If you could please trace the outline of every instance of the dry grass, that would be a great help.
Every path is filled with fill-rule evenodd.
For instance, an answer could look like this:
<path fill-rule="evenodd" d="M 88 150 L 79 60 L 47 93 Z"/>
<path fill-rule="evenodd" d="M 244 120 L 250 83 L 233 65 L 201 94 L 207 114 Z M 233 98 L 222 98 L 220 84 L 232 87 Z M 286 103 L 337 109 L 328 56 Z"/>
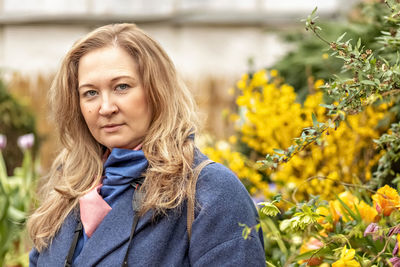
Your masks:
<path fill-rule="evenodd" d="M 52 80 L 52 76 L 39 75 L 35 77 L 24 76 L 18 73 L 14 73 L 11 78 L 8 84 L 8 88 L 11 93 L 16 96 L 22 105 L 27 107 L 35 115 L 37 129 L 39 136 L 41 166 L 45 172 L 50 166 L 59 147 L 55 134 L 55 127 L 50 122 L 48 118 L 47 97 L 47 92 Z"/>

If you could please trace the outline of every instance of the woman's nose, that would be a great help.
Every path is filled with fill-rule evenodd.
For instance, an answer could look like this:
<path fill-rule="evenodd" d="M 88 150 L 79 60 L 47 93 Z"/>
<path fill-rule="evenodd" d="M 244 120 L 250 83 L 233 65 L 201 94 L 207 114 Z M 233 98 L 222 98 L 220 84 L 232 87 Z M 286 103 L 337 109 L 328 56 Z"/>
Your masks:
<path fill-rule="evenodd" d="M 113 102 L 111 98 L 107 97 L 103 97 L 102 100 L 101 106 L 100 107 L 99 114 L 103 116 L 109 116 L 118 111 L 118 107 L 117 107 L 116 103 Z"/>

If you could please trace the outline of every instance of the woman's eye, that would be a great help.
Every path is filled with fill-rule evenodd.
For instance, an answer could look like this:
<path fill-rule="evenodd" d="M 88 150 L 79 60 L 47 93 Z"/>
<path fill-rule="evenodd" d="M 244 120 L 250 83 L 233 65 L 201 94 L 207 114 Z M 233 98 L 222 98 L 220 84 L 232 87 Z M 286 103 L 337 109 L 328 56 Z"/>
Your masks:
<path fill-rule="evenodd" d="M 97 95 L 97 91 L 93 90 L 89 90 L 85 92 L 84 95 L 84 96 L 91 97 L 96 96 Z"/>
<path fill-rule="evenodd" d="M 120 90 L 119 91 L 128 89 L 129 87 L 129 85 L 127 84 L 120 84 L 116 86 L 116 90 Z"/>

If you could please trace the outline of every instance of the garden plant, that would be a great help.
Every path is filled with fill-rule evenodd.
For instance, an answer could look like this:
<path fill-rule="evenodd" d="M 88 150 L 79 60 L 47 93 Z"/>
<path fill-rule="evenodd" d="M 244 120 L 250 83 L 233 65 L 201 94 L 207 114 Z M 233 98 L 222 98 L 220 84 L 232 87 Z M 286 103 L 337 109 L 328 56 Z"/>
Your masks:
<path fill-rule="evenodd" d="M 368 1 L 357 6 L 358 22 L 364 23 L 370 35 L 365 38 L 348 38 L 345 33 L 333 39 L 328 39 L 318 24 L 316 9 L 305 21 L 306 28 L 325 48 L 321 52 L 321 62 L 330 57 L 341 63 L 341 69 L 323 77 L 315 77 L 311 71 L 306 79 L 307 93 L 299 97 L 300 91 L 285 83 L 285 75 L 275 70 L 266 70 L 245 74 L 236 85 L 237 109 L 229 116 L 237 128 L 236 133 L 225 142 L 218 142 L 214 148 L 209 147 L 205 150 L 211 158 L 226 164 L 235 171 L 256 198 L 266 199 L 259 203 L 261 220 L 260 224 L 264 231 L 267 266 L 400 266 L 399 244 L 400 240 L 400 172 L 399 168 L 400 148 L 399 102 L 400 84 L 399 50 L 400 40 L 400 4 L 396 1 Z M 243 233 L 246 238 L 258 226 L 243 226 Z M 311 62 L 307 69 L 313 70 L 314 65 L 322 65 Z M 315 73 L 324 73 L 321 69 Z"/>
<path fill-rule="evenodd" d="M 23 158 L 22 165 L 14 169 L 13 175 L 8 176 L 2 151 L 7 147 L 7 140 L 6 136 L 0 134 L 0 266 L 28 266 L 28 259 L 27 255 L 29 250 L 30 245 L 27 240 L 27 236 L 24 231 L 26 218 L 32 207 L 33 194 L 37 177 L 38 160 L 34 160 L 32 154 L 32 148 L 34 144 L 34 135 L 30 134 L 24 135 L 18 138 L 18 145 L 23 153 Z"/>

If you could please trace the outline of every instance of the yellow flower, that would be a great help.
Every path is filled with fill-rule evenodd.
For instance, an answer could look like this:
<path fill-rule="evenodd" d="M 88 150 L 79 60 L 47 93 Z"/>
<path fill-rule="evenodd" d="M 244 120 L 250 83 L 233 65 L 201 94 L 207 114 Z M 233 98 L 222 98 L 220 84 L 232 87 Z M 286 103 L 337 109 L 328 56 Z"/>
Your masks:
<path fill-rule="evenodd" d="M 363 201 L 361 201 L 357 207 L 363 221 L 369 224 L 370 223 L 375 222 L 375 221 L 377 217 L 378 213 L 375 208 L 372 207 Z"/>
<path fill-rule="evenodd" d="M 320 79 L 318 79 L 314 84 L 314 88 L 317 89 L 323 85 L 324 85 L 324 80 Z"/>
<path fill-rule="evenodd" d="M 383 213 L 384 216 L 389 216 L 392 212 L 400 207 L 400 197 L 397 191 L 386 184 L 385 186 L 378 189 L 377 193 L 372 196 L 373 201 L 376 208 L 379 213 Z"/>
<path fill-rule="evenodd" d="M 254 73 L 253 78 L 251 82 L 252 85 L 255 86 L 255 87 L 264 85 L 268 80 L 266 75 L 266 71 L 264 69 L 259 71 L 258 71 Z"/>
<path fill-rule="evenodd" d="M 326 53 L 325 52 L 322 56 L 322 58 L 326 60 L 327 59 L 329 58 L 329 55 Z"/>
<path fill-rule="evenodd" d="M 333 223 L 335 223 L 339 221 L 340 217 L 342 217 L 341 209 L 340 204 L 341 203 L 336 200 L 334 201 L 329 201 L 330 213 L 332 216 Z"/>
<path fill-rule="evenodd" d="M 237 141 L 237 137 L 235 135 L 231 135 L 233 136 L 230 136 L 228 140 L 231 144 L 235 144 Z"/>
<path fill-rule="evenodd" d="M 274 69 L 273 68 L 270 72 L 271 77 L 277 77 L 278 75 L 278 71 Z"/>
<path fill-rule="evenodd" d="M 375 222 L 375 220 L 378 214 L 376 210 L 363 201 L 360 201 L 357 197 L 353 195 L 348 191 L 343 191 L 345 192 L 340 193 L 338 197 L 355 213 L 357 213 L 357 209 L 363 221 L 367 223 Z M 343 221 L 348 221 L 351 217 L 347 210 L 342 205 L 339 200 L 329 201 L 330 211 L 334 223 L 338 222 L 339 218 L 343 216 Z"/>
<path fill-rule="evenodd" d="M 352 207 L 358 202 L 358 198 L 353 195 L 348 191 L 343 191 L 345 192 L 340 193 L 338 197 L 344 202 L 347 206 Z"/>
<path fill-rule="evenodd" d="M 359 267 L 361 266 L 355 259 L 354 261 L 355 251 L 354 249 L 347 249 L 347 247 L 345 245 L 341 253 L 340 259 L 332 264 L 332 267 Z"/>
<path fill-rule="evenodd" d="M 326 217 L 330 215 L 330 211 L 327 207 L 323 206 L 316 208 L 316 213 L 320 215 L 320 216 L 317 220 L 317 221 L 320 225 L 324 227 L 324 229 L 328 230 L 328 231 L 332 229 L 332 227 L 330 223 L 326 220 Z"/>
<path fill-rule="evenodd" d="M 233 156 L 234 147 L 231 152 L 210 150 L 211 155 L 218 155 L 216 160 L 228 166 L 233 165 L 239 178 L 243 180 L 248 189 L 254 187 L 268 193 L 268 185 L 265 177 L 270 177 L 271 181 L 277 184 L 278 190 L 282 192 L 283 197 L 287 197 L 293 193 L 294 188 L 297 188 L 296 196 L 298 200 L 303 199 L 309 193 L 320 196 L 324 199 L 330 200 L 344 189 L 335 180 L 350 183 L 354 182 L 354 177 L 358 178 L 363 182 L 371 178 L 371 171 L 382 155 L 375 153 L 371 141 L 380 137 L 380 132 L 375 127 L 382 118 L 388 108 L 383 105 L 377 107 L 369 106 L 362 112 L 356 115 L 346 116 L 347 121 L 336 130 L 330 129 L 328 135 L 324 135 L 321 139 L 321 146 L 311 145 L 296 155 L 288 162 L 279 166 L 276 170 L 259 170 L 254 165 L 248 163 L 263 159 L 262 155 L 274 153 L 273 148 L 287 148 L 293 144 L 292 140 L 300 134 L 299 130 L 312 125 L 312 112 L 321 121 L 326 121 L 330 118 L 326 113 L 326 108 L 319 106 L 323 99 L 323 93 L 316 88 L 324 84 L 322 80 L 312 79 L 315 93 L 307 95 L 303 105 L 297 101 L 298 97 L 293 87 L 287 84 L 280 78 L 277 70 L 259 70 L 253 75 L 243 75 L 237 85 L 238 89 L 236 100 L 238 107 L 237 111 L 232 113 L 224 112 L 227 120 L 235 126 L 235 135 L 238 141 L 235 145 L 243 143 L 250 149 L 249 153 Z M 305 183 L 306 178 L 317 175 L 321 177 L 328 177 L 328 179 L 315 179 Z M 343 216 L 343 211 L 339 209 L 332 217 L 338 217 Z M 369 211 L 368 206 L 357 201 L 363 210 Z M 373 216 L 362 215 L 365 221 L 371 221 Z M 244 168 L 233 159 L 240 158 L 244 164 Z M 228 145 L 233 145 L 227 140 Z"/>

